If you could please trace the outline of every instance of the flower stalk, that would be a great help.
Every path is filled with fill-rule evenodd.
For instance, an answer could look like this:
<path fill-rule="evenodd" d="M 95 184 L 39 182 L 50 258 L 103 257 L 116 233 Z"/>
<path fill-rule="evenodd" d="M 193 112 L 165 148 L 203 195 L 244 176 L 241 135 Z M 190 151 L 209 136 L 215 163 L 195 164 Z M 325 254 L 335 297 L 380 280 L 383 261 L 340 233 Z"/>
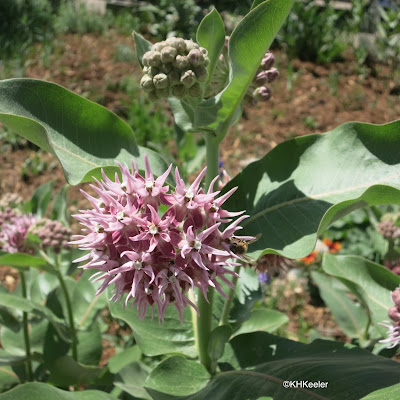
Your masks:
<path fill-rule="evenodd" d="M 211 287 L 208 288 L 208 301 L 199 293 L 197 306 L 199 311 L 199 316 L 197 316 L 196 326 L 197 338 L 197 345 L 200 361 L 209 371 L 211 367 L 211 360 L 208 353 L 209 338 L 212 328 L 212 313 L 214 289 Z M 207 166 L 206 179 L 206 188 L 207 190 L 211 182 L 219 173 L 219 144 L 216 137 L 212 134 L 206 134 L 205 140 L 206 142 L 206 162 Z"/>
<path fill-rule="evenodd" d="M 241 266 L 242 265 L 237 265 L 234 270 L 234 271 L 236 275 L 233 275 L 232 279 L 232 283 L 233 287 L 230 288 L 228 293 L 228 297 L 225 301 L 220 321 L 219 326 L 226 325 L 230 324 L 229 323 L 229 315 L 233 300 L 233 299 L 235 292 Z"/>
<path fill-rule="evenodd" d="M 26 364 L 25 362 L 27 379 L 29 382 L 33 381 L 33 374 L 31 356 L 31 350 L 29 333 L 28 316 L 28 312 L 23 312 L 23 330 L 25 346 L 26 358 Z M 25 277 L 24 272 L 20 272 L 20 277 L 22 293 L 23 298 L 27 300 L 27 290 Z"/>

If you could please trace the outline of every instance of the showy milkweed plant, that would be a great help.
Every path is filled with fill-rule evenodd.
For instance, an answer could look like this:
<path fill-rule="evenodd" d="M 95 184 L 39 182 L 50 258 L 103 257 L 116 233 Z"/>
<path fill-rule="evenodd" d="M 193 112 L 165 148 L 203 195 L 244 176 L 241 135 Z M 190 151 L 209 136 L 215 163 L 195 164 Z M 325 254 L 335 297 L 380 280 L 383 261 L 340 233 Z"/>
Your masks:
<path fill-rule="evenodd" d="M 283 260 L 304 258 L 313 252 L 319 236 L 330 224 L 359 207 L 400 202 L 400 121 L 379 125 L 355 122 L 346 123 L 327 133 L 294 138 L 283 143 L 233 177 L 220 179 L 221 143 L 229 137 L 229 130 L 240 119 L 243 106 L 258 103 L 268 111 L 268 98 L 275 95 L 272 82 L 280 76 L 269 48 L 292 6 L 292 0 L 257 0 L 228 38 L 219 12 L 214 8 L 200 23 L 195 38 L 172 38 L 154 44 L 134 32 L 136 51 L 143 74 L 139 83 L 151 102 L 169 102 L 176 129 L 187 134 L 202 133 L 206 147 L 205 165 L 190 183 L 181 178 L 187 174 L 169 166 L 158 152 L 136 145 L 135 134 L 125 122 L 104 108 L 52 83 L 31 79 L 11 79 L 0 82 L 0 122 L 52 154 L 60 161 L 67 182 L 73 185 L 95 181 L 84 195 L 91 204 L 73 215 L 83 230 L 69 241 L 82 249 L 75 259 L 84 273 L 79 282 L 58 272 L 65 299 L 55 303 L 54 296 L 39 304 L 28 300 L 29 293 L 24 292 L 25 301 L 16 302 L 14 294 L 0 294 L 1 305 L 19 308 L 24 313 L 25 351 L 14 354 L 8 340 L 2 340 L 9 365 L 9 387 L 20 381 L 36 380 L 51 383 L 28 383 L 0 396 L 0 400 L 21 397 L 48 399 L 122 398 L 242 400 L 272 398 L 281 400 L 314 398 L 342 400 L 399 397 L 400 364 L 390 360 L 398 343 L 398 313 L 393 313 L 390 291 L 397 308 L 400 278 L 383 267 L 359 257 L 324 253 L 321 266 L 309 272 L 323 299 L 352 343 L 347 344 L 319 339 L 307 345 L 271 334 L 289 321 L 285 315 L 264 305 L 258 275 L 266 270 L 256 268 L 258 259 Z M 96 302 L 101 300 L 106 292 L 110 313 L 131 328 L 133 337 L 125 341 L 125 347 L 104 366 L 97 366 L 101 352 L 101 330 L 96 320 Z M 44 316 L 50 320 L 42 349 L 35 343 L 31 350 L 27 313 Z M 41 263 L 40 258 L 18 252 L 0 255 L 0 261 L 20 266 L 31 262 L 50 273 L 55 271 Z M 18 315 L 4 319 L 9 333 Z M 378 325 L 387 319 L 387 310 L 395 325 Z M 89 384 L 92 389 L 76 393 Z"/>

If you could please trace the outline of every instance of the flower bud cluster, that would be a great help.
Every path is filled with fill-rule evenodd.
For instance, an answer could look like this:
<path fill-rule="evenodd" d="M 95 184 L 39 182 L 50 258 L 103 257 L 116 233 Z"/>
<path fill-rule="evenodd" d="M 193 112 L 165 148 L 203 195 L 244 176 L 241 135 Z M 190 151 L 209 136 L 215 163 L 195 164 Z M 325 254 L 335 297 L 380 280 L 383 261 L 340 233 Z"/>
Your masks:
<path fill-rule="evenodd" d="M 279 71 L 273 67 L 275 60 L 274 55 L 268 51 L 264 56 L 256 73 L 251 84 L 247 90 L 244 99 L 246 103 L 253 106 L 257 104 L 258 101 L 264 102 L 269 100 L 272 94 L 271 90 L 267 85 L 275 81 L 279 76 Z M 210 97 L 221 91 L 228 83 L 229 75 L 229 56 L 228 54 L 229 36 L 226 36 L 224 47 L 217 64 L 206 96 Z"/>
<path fill-rule="evenodd" d="M 164 41 L 154 44 L 151 50 L 145 53 L 142 59 L 144 75 L 139 83 L 145 92 L 146 91 L 151 100 L 155 100 L 165 98 L 172 96 L 179 98 L 183 98 L 186 96 L 197 98 L 202 96 L 204 83 L 207 81 L 208 75 L 207 67 L 209 63 L 208 51 L 191 40 L 185 40 L 180 38 L 172 37 Z"/>
<path fill-rule="evenodd" d="M 51 249 L 57 253 L 63 248 L 68 248 L 69 246 L 68 242 L 70 238 L 71 234 L 71 230 L 63 225 L 62 223 L 56 220 L 52 220 L 45 218 L 40 219 L 30 227 L 28 233 L 35 235 L 40 239 L 40 247 L 44 249 Z"/>
<path fill-rule="evenodd" d="M 387 339 L 381 340 L 380 343 L 392 343 L 388 348 L 392 348 L 396 346 L 400 343 L 400 287 L 394 290 L 391 294 L 391 298 L 394 304 L 394 305 L 390 307 L 388 311 L 388 315 L 392 322 L 392 325 L 384 324 L 379 324 L 389 329 L 388 330 L 388 335 Z"/>
<path fill-rule="evenodd" d="M 6 193 L 0 200 L 0 210 L 5 210 L 3 209 L 9 208 L 14 209 L 19 207 L 23 202 L 23 200 L 21 196 L 15 193 Z"/>
<path fill-rule="evenodd" d="M 164 185 L 172 166 L 162 175 L 155 179 L 151 171 L 147 156 L 145 156 L 145 176 L 140 175 L 137 167 L 133 162 L 131 172 L 127 165 L 117 163 L 121 171 L 122 179 L 116 174 L 113 182 L 103 172 L 103 181 L 96 180 L 97 185 L 91 185 L 98 198 L 82 192 L 92 204 L 93 209 L 81 210 L 80 214 L 73 216 L 84 226 L 83 235 L 75 235 L 73 243 L 90 252 L 75 261 L 87 261 L 81 268 L 99 270 L 93 276 L 94 281 L 103 281 L 96 294 L 102 293 L 108 286 L 113 286 L 111 299 L 118 303 L 126 294 L 125 306 L 133 299 L 132 306 L 137 306 L 139 318 L 145 318 L 147 307 L 158 310 L 159 320 L 163 320 L 166 308 L 172 304 L 177 310 L 182 322 L 183 311 L 188 305 L 197 308 L 187 297 L 189 289 L 199 288 L 207 300 L 208 287 L 213 287 L 225 297 L 220 281 L 231 287 L 232 283 L 225 275 L 237 275 L 226 267 L 239 265 L 231 260 L 242 256 L 234 255 L 230 243 L 235 231 L 242 228 L 237 225 L 247 217 L 243 212 L 235 213 L 224 210 L 222 206 L 237 188 L 232 189 L 218 198 L 219 191 L 214 191 L 215 178 L 206 193 L 200 186 L 201 181 L 205 175 L 205 168 L 188 188 L 175 169 L 176 187 L 171 193 L 168 185 Z M 222 223 L 231 223 L 223 231 L 219 230 Z M 169 208 L 160 216 L 161 204 Z M 242 215 L 233 222 L 231 217 Z M 240 237 L 246 241 L 252 237 Z"/>
<path fill-rule="evenodd" d="M 58 221 L 52 220 L 45 218 L 40 218 L 31 214 L 21 214 L 18 210 L 7 207 L 2 210 L 0 208 L 0 250 L 11 253 L 22 252 L 20 253 L 34 254 L 36 246 L 45 250 L 52 249 L 52 251 L 58 252 L 63 248 L 68 247 L 68 241 L 72 232 Z M 3 203 L 19 205 L 23 201 L 13 202 L 11 200 L 18 200 L 16 197 L 3 199 L 7 196 L 3 196 L 2 201 Z M 28 235 L 35 235 L 41 240 L 37 243 L 33 243 Z"/>
<path fill-rule="evenodd" d="M 383 236 L 387 239 L 395 239 L 399 236 L 400 232 L 400 227 L 396 226 L 392 219 L 387 219 L 378 223 L 377 227 L 377 231 Z"/>

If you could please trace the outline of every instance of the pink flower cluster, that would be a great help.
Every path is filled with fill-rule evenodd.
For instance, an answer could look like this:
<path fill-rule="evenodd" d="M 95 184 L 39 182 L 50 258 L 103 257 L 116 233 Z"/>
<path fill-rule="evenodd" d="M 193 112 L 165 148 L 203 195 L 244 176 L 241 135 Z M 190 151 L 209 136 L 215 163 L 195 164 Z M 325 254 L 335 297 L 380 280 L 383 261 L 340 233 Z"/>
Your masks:
<path fill-rule="evenodd" d="M 172 166 L 162 175 L 155 179 L 151 171 L 148 159 L 145 154 L 145 177 L 140 175 L 136 164 L 132 161 L 132 173 L 126 165 L 118 164 L 122 175 L 122 180 L 115 173 L 115 181 L 110 180 L 103 172 L 103 181 L 96 180 L 97 185 L 90 185 L 100 198 L 94 197 L 82 191 L 95 208 L 88 210 L 81 210 L 81 214 L 73 216 L 85 226 L 83 235 L 75 235 L 72 243 L 80 245 L 80 249 L 91 251 L 74 262 L 87 261 L 81 268 L 100 270 L 91 277 L 96 281 L 103 281 L 96 294 L 100 294 L 109 286 L 114 284 L 112 300 L 119 302 L 126 293 L 125 307 L 132 298 L 132 306 L 137 305 L 139 318 L 144 319 L 148 305 L 154 310 L 154 304 L 158 310 L 159 320 L 163 320 L 166 308 L 171 304 L 175 306 L 182 322 L 182 312 L 188 305 L 197 308 L 187 297 L 189 289 L 199 288 L 207 300 L 208 287 L 213 287 L 226 297 L 219 280 L 231 287 L 231 282 L 225 275 L 235 273 L 225 267 L 238 265 L 231 259 L 239 257 L 230 250 L 229 243 L 235 231 L 241 229 L 239 223 L 248 216 L 243 215 L 233 222 L 231 218 L 243 214 L 243 212 L 228 212 L 222 208 L 223 203 L 232 195 L 236 187 L 217 199 L 218 192 L 213 191 L 217 177 L 213 180 L 207 193 L 199 186 L 207 170 L 205 168 L 188 188 L 175 169 L 176 187 L 171 193 L 168 185 L 164 185 Z M 167 210 L 160 217 L 161 205 L 167 206 Z M 221 223 L 232 223 L 221 232 Z M 246 240 L 252 237 L 241 237 Z"/>
<path fill-rule="evenodd" d="M 387 348 L 392 348 L 396 346 L 400 343 L 400 287 L 394 290 L 391 294 L 391 298 L 394 304 L 394 305 L 389 308 L 388 315 L 392 321 L 391 325 L 387 324 L 379 323 L 388 329 L 388 336 L 385 340 L 380 340 L 381 343 L 388 343 L 392 344 Z"/>

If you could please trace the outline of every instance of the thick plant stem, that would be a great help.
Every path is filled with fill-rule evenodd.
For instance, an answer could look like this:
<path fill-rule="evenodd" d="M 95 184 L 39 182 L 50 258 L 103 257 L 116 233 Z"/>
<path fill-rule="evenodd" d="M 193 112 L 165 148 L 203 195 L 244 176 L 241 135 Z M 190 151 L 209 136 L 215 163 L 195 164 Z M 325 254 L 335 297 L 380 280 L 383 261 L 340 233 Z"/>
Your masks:
<path fill-rule="evenodd" d="M 78 361 L 77 337 L 77 334 L 75 326 L 72 307 L 70 298 L 68 290 L 62 275 L 60 271 L 57 268 L 57 275 L 65 298 L 68 315 L 69 322 L 72 338 L 72 356 L 75 361 Z"/>
<path fill-rule="evenodd" d="M 28 313 L 23 311 L 23 330 L 25 345 L 26 359 L 27 357 L 26 364 L 26 373 L 28 381 L 33 381 L 33 374 L 31 356 L 30 340 L 29 336 Z M 20 278 L 23 298 L 27 299 L 27 290 L 24 272 L 20 272 Z"/>
<path fill-rule="evenodd" d="M 228 297 L 225 301 L 220 321 L 219 326 L 225 325 L 229 325 L 229 315 L 234 295 L 236 289 L 236 285 L 238 280 L 238 276 L 233 276 L 232 281 L 233 287 L 229 289 Z M 235 267 L 234 272 L 239 275 L 241 265 Z"/>
<path fill-rule="evenodd" d="M 203 294 L 199 291 L 197 307 L 199 311 L 199 315 L 196 322 L 197 326 L 197 346 L 199 353 L 200 361 L 209 371 L 211 367 L 211 360 L 208 354 L 208 348 L 209 338 L 212 327 L 212 314 L 214 289 L 209 286 L 207 294 L 209 302 L 204 298 Z M 211 182 L 219 173 L 219 143 L 213 134 L 206 134 L 206 162 L 207 166 L 206 179 L 206 188 L 207 190 Z"/>

